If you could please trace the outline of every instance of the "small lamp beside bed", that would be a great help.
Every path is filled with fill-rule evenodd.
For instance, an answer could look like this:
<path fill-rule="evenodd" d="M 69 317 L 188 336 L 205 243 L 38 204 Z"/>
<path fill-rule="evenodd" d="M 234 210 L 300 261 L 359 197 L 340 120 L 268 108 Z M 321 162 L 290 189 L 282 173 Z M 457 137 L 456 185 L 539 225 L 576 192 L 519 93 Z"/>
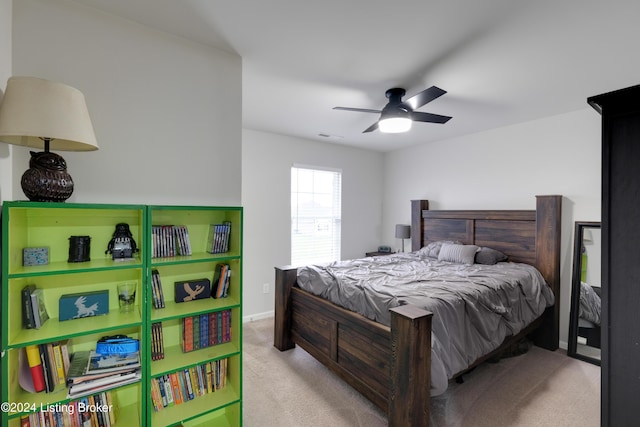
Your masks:
<path fill-rule="evenodd" d="M 402 243 L 402 247 L 401 252 L 405 252 L 404 245 L 404 241 L 405 239 L 409 239 L 411 236 L 411 229 L 410 225 L 398 224 L 396 224 L 395 232 L 395 236 L 397 239 L 401 239 Z"/>

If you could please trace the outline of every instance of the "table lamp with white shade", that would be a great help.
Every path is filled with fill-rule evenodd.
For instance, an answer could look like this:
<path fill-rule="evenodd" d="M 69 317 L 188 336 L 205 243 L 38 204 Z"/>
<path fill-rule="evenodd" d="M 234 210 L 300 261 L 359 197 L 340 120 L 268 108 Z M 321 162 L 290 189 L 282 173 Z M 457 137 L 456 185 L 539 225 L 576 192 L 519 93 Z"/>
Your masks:
<path fill-rule="evenodd" d="M 78 90 L 64 84 L 33 77 L 15 76 L 8 79 L 4 96 L 0 105 L 0 142 L 45 150 L 41 152 L 31 151 L 30 167 L 22 176 L 21 185 L 26 196 L 33 201 L 63 202 L 71 196 L 74 186 L 73 181 L 67 170 L 66 161 L 59 155 L 51 152 L 50 149 L 62 151 L 90 151 L 97 150 L 98 146 L 83 94 Z"/>

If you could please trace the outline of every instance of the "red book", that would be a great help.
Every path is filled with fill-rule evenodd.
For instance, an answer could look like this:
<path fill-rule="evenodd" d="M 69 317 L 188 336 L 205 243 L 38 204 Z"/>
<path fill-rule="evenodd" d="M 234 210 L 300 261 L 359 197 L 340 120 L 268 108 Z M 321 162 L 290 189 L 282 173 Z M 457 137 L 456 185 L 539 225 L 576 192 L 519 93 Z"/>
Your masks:
<path fill-rule="evenodd" d="M 193 317 L 184 317 L 183 320 L 183 352 L 189 352 L 194 349 L 193 338 Z"/>

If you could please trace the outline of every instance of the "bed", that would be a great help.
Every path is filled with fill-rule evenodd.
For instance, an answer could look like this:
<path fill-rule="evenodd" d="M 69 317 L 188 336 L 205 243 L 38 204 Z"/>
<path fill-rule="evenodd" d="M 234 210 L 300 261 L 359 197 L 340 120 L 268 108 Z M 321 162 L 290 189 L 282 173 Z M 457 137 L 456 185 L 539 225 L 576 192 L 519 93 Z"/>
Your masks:
<path fill-rule="evenodd" d="M 432 328 L 433 314 L 413 303 L 407 303 L 390 308 L 387 324 L 381 323 L 299 288 L 297 266 L 276 267 L 276 286 L 274 344 L 281 351 L 293 348 L 297 344 L 351 385 L 388 414 L 389 426 L 428 425 L 431 388 Z M 426 200 L 412 201 L 412 251 L 417 251 L 433 242 L 453 241 L 495 249 L 507 255 L 510 261 L 534 266 L 547 283 L 555 297 L 555 303 L 513 335 L 507 335 L 499 347 L 481 355 L 450 377 L 457 377 L 485 360 L 498 354 L 525 336 L 531 336 L 537 345 L 552 350 L 557 349 L 559 336 L 559 316 L 561 195 L 536 196 L 536 210 L 494 210 L 430 211 Z"/>

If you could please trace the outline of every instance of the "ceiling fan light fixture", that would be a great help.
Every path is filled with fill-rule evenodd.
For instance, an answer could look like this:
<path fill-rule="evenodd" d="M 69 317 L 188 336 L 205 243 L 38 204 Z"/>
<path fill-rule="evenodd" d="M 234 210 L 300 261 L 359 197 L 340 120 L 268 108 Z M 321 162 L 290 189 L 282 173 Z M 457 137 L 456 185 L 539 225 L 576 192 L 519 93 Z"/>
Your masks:
<path fill-rule="evenodd" d="M 401 133 L 406 132 L 410 130 L 412 125 L 412 120 L 408 118 L 404 117 L 391 117 L 387 118 L 381 119 L 378 123 L 379 130 L 383 133 Z"/>

